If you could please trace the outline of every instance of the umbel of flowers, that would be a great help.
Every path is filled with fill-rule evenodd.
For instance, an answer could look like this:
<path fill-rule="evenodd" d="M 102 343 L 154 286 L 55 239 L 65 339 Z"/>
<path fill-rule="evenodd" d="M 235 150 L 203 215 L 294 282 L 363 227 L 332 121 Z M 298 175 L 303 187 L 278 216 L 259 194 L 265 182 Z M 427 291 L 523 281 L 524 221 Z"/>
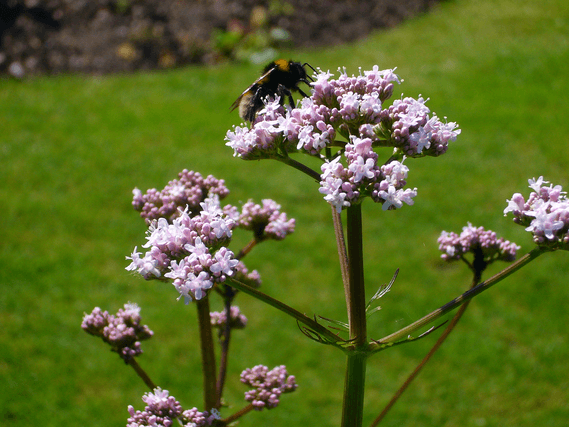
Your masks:
<path fill-rule="evenodd" d="M 405 188 L 408 169 L 403 163 L 406 157 L 438 156 L 446 152 L 449 141 L 454 141 L 459 133 L 455 122 L 444 123 L 425 106 L 426 99 L 403 98 L 386 105 L 393 92 L 394 83 L 400 83 L 400 78 L 390 69 L 381 71 L 376 65 L 372 70 L 361 73 L 357 76 L 348 76 L 344 70 L 337 79 L 331 79 L 332 73 L 322 72 L 316 76 L 311 96 L 302 100 L 300 107 L 292 109 L 280 105 L 279 99 L 269 100 L 250 128 L 245 126 L 237 126 L 226 134 L 227 145 L 233 148 L 235 155 L 247 160 L 271 158 L 288 161 L 288 154 L 299 152 L 317 157 L 323 161 L 319 176 L 320 190 L 326 201 L 340 211 L 369 197 L 376 202 L 382 204 L 384 210 L 399 208 L 405 203 L 412 204 L 417 192 L 416 188 Z M 379 157 L 375 150 L 381 147 L 391 147 L 391 152 L 384 163 L 379 163 Z"/>
<path fill-rule="evenodd" d="M 253 238 L 256 243 L 268 239 L 281 240 L 294 231 L 295 220 L 288 217 L 273 200 L 265 199 L 260 206 L 249 199 L 240 209 L 231 205 L 222 206 L 220 201 L 230 193 L 223 181 L 210 176 L 204 178 L 197 172 L 185 170 L 179 174 L 179 180 L 172 181 L 162 190 L 150 189 L 144 195 L 138 188 L 133 191 L 133 205 L 149 225 L 145 243 L 142 247 L 148 250 L 143 254 L 136 247 L 128 259 L 132 261 L 127 270 L 136 272 L 146 279 L 170 280 L 180 295 L 186 302 L 202 299 L 208 291 L 231 276 L 250 284 L 260 284 L 260 278 L 256 270 L 250 273 L 240 259 L 228 248 L 234 228 L 239 228 L 253 232 Z"/>
<path fill-rule="evenodd" d="M 185 427 L 198 427 L 211 426 L 215 420 L 220 419 L 219 412 L 215 409 L 210 412 L 206 411 L 200 412 L 196 407 L 185 411 L 175 397 L 169 395 L 169 391 L 156 388 L 150 393 L 146 393 L 141 399 L 147 404 L 143 411 L 135 410 L 133 406 L 129 405 L 128 410 L 130 416 L 127 421 L 127 427 L 158 426 L 163 426 L 167 427 L 177 425 L 181 425 Z"/>
<path fill-rule="evenodd" d="M 117 353 L 127 363 L 133 358 L 142 353 L 140 341 L 149 339 L 153 336 L 153 332 L 145 325 L 141 325 L 140 308 L 137 304 L 128 303 L 114 315 L 110 315 L 107 311 L 103 311 L 98 307 L 94 308 L 90 314 L 85 314 L 81 327 L 88 333 L 101 338 L 111 346 L 111 350 Z"/>
<path fill-rule="evenodd" d="M 275 408 L 279 403 L 280 394 L 293 392 L 297 387 L 295 377 L 287 373 L 286 367 L 282 365 L 270 370 L 265 366 L 259 365 L 252 368 L 247 369 L 241 373 L 241 382 L 254 388 L 245 393 L 245 399 L 250 402 L 257 411 L 266 408 L 270 409 Z"/>
<path fill-rule="evenodd" d="M 229 312 L 229 324 L 232 329 L 243 329 L 247 324 L 247 319 L 240 311 L 239 306 L 231 306 Z M 210 313 L 211 325 L 216 328 L 223 330 L 227 325 L 227 321 L 228 317 L 226 311 L 217 312 L 215 311 Z"/>
<path fill-rule="evenodd" d="M 562 186 L 550 184 L 541 177 L 528 180 L 529 186 L 532 190 L 527 200 L 519 193 L 515 193 L 504 210 L 504 214 L 513 213 L 515 223 L 526 227 L 526 231 L 531 232 L 534 242 L 539 246 L 545 249 L 560 249 L 569 250 L 569 203 L 566 192 L 563 191 Z"/>
<path fill-rule="evenodd" d="M 485 230 L 484 227 L 475 227 L 469 223 L 463 229 L 461 233 L 449 232 L 443 231 L 438 239 L 439 249 L 443 253 L 440 257 L 448 261 L 464 259 L 464 255 L 468 253 L 476 254 L 479 250 L 483 259 L 487 264 L 495 260 L 500 260 L 510 262 L 515 260 L 517 252 L 521 247 L 503 238 L 498 238 L 495 232 L 491 230 Z"/>

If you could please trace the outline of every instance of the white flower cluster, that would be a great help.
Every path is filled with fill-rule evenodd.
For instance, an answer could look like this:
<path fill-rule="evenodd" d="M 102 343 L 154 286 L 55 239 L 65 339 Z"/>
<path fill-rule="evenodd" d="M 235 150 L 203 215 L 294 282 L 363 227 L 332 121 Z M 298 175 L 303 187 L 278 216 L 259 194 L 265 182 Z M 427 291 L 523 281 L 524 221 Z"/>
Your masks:
<path fill-rule="evenodd" d="M 534 242 L 540 246 L 552 249 L 569 249 L 569 201 L 561 186 L 550 184 L 541 177 L 527 180 L 532 191 L 527 200 L 519 193 L 515 193 L 508 202 L 508 206 L 504 209 L 504 215 L 512 212 L 515 222 L 526 227 L 526 231 L 532 233 Z"/>

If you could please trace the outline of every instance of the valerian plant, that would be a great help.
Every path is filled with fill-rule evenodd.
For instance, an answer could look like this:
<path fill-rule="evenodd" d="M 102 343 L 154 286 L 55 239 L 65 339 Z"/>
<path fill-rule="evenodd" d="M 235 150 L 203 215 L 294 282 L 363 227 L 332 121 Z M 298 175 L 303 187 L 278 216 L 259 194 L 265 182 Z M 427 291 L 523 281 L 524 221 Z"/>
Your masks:
<path fill-rule="evenodd" d="M 265 106 L 250 125 L 236 126 L 227 132 L 225 144 L 234 150 L 234 155 L 246 160 L 275 159 L 315 179 L 318 187 L 314 189 L 331 207 L 348 321 L 308 317 L 292 307 L 260 291 L 261 279 L 257 271 L 249 271 L 243 260 L 259 244 L 267 240 L 281 240 L 294 231 L 296 225 L 274 200 L 248 201 L 241 206 L 222 204 L 229 192 L 223 180 L 186 170 L 161 190 L 133 191 L 133 205 L 148 226 L 143 253 L 134 248 L 127 269 L 143 277 L 170 285 L 185 303 L 196 307 L 203 369 L 203 406 L 185 410 L 169 392 L 156 385 L 135 360 L 142 352 L 140 342 L 153 336 L 149 328 L 140 324 L 140 308 L 129 302 L 115 316 L 96 308 L 84 317 L 82 326 L 86 332 L 100 337 L 128 364 L 132 366 L 151 391 L 141 398 L 146 405 L 142 412 L 129 405 L 127 426 L 169 426 L 177 423 L 186 426 L 225 426 L 254 410 L 269 410 L 278 406 L 282 396 L 297 389 L 296 381 L 283 364 L 273 369 L 258 364 L 243 371 L 239 380 L 249 388 L 244 392 L 245 406 L 231 414 L 222 403 L 232 331 L 247 327 L 247 318 L 234 303 L 240 292 L 256 298 L 291 316 L 306 336 L 317 342 L 339 348 L 347 357 L 343 388 L 342 427 L 362 426 L 366 364 L 369 357 L 383 350 L 424 337 L 443 324 L 438 319 L 455 309 L 459 308 L 433 347 L 373 422 L 372 426 L 377 425 L 453 329 L 473 297 L 486 290 L 546 252 L 569 248 L 569 202 L 561 187 L 550 185 L 540 177 L 529 181 L 532 192 L 526 200 L 521 194 L 514 194 L 504 211 L 533 235 L 536 248 L 515 261 L 520 246 L 496 236 L 496 232 L 467 224 L 460 233 L 442 231 L 438 241 L 443 259 L 449 262 L 462 261 L 472 271 L 473 279 L 467 291 L 418 320 L 378 340 L 368 339 L 367 317 L 378 309 L 371 307 L 392 288 L 398 272 L 368 300 L 365 296 L 362 239 L 362 203 L 368 198 L 390 212 L 414 203 L 419 189 L 406 186 L 409 169 L 405 159 L 442 156 L 461 133 L 456 123 L 442 120 L 427 107 L 427 99 L 403 97 L 388 103 L 400 79 L 394 71 L 375 68 L 350 76 L 342 69 L 336 79 L 328 71 L 315 73 L 311 93 L 294 108 L 284 105 L 279 98 L 265 100 Z M 229 249 L 234 231 L 252 233 L 250 242 L 236 253 Z M 483 282 L 482 276 L 488 265 L 497 261 L 512 263 L 501 272 Z M 313 169 L 293 156 L 312 156 L 320 161 L 320 172 Z M 224 310 L 210 313 L 211 298 L 221 298 Z M 220 358 L 215 357 L 215 345 L 220 347 Z M 348 227 L 344 231 L 342 214 Z"/>

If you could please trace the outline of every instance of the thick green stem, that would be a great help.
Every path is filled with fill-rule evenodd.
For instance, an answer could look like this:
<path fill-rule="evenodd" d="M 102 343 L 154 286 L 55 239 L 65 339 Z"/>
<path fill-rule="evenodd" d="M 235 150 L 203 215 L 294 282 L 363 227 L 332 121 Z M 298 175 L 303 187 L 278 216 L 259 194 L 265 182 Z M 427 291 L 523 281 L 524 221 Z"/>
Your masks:
<path fill-rule="evenodd" d="M 348 355 L 344 389 L 342 420 L 342 427 L 361 427 L 363 420 L 363 411 L 367 352 L 365 350 L 367 337 L 366 324 L 366 308 L 364 281 L 363 256 L 362 227 L 361 204 L 351 206 L 347 210 L 347 228 L 348 266 L 349 275 L 347 284 L 345 284 L 345 293 L 348 315 L 350 340 L 353 346 L 346 351 Z"/>
<path fill-rule="evenodd" d="M 345 289 L 345 293 L 348 312 L 348 319 L 350 331 L 350 340 L 353 340 L 356 347 L 365 343 L 367 338 L 366 323 L 366 306 L 364 280 L 363 257 L 362 226 L 361 205 L 357 204 L 349 207 L 347 210 L 347 239 L 349 263 L 349 276 L 348 285 Z"/>
<path fill-rule="evenodd" d="M 366 364 L 367 355 L 364 353 L 355 352 L 348 355 L 345 381 L 342 420 L 341 427 L 358 427 L 362 426 L 363 420 L 364 388 L 365 384 Z"/>
<path fill-rule="evenodd" d="M 217 394 L 216 365 L 214 349 L 214 343 L 211 324 L 209 303 L 208 296 L 196 301 L 200 336 L 201 350 L 203 377 L 204 399 L 204 409 L 208 411 L 217 407 Z"/>

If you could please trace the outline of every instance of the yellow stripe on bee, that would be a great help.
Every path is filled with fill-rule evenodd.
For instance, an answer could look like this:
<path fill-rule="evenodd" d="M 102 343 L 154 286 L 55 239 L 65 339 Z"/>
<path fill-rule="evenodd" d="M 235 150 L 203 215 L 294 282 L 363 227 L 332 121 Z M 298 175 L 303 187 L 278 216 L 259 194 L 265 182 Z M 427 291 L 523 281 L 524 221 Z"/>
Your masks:
<path fill-rule="evenodd" d="M 288 71 L 290 67 L 290 62 L 284 59 L 278 59 L 280 60 L 276 60 L 275 63 L 280 70 L 284 71 Z"/>

